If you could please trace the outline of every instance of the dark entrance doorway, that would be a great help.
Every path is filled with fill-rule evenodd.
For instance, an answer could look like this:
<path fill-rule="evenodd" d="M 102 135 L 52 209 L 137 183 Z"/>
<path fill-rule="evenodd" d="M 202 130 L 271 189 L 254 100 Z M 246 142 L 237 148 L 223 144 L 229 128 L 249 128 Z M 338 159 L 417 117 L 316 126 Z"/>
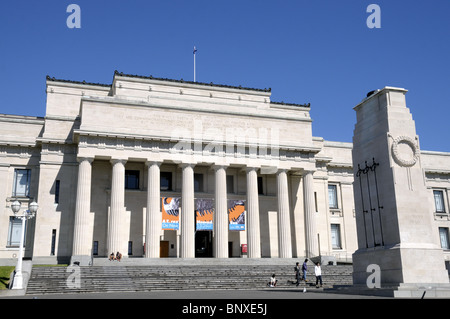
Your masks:
<path fill-rule="evenodd" d="M 195 236 L 195 257 L 198 258 L 213 257 L 212 254 L 212 231 L 196 231 Z"/>

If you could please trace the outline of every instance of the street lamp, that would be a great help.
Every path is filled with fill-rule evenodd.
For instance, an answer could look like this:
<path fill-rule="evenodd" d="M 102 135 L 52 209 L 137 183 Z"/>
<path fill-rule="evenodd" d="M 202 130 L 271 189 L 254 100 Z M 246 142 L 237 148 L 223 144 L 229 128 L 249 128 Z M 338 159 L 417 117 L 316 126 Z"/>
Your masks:
<path fill-rule="evenodd" d="M 34 218 L 38 209 L 38 204 L 34 201 L 28 205 L 28 210 L 25 210 L 20 216 L 19 212 L 21 208 L 21 203 L 17 200 L 12 203 L 11 208 L 16 218 L 21 219 L 22 223 L 21 228 L 21 233 L 19 251 L 19 255 L 15 272 L 12 289 L 24 289 L 23 284 L 22 266 L 23 252 L 24 241 L 25 231 L 25 226 L 26 220 Z"/>

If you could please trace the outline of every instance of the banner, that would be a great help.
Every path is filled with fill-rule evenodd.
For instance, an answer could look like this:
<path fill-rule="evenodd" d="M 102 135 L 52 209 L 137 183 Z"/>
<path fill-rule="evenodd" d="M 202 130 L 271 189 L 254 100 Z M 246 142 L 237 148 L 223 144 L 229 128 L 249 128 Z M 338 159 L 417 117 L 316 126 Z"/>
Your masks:
<path fill-rule="evenodd" d="M 196 230 L 213 230 L 213 219 L 214 207 L 214 203 L 213 199 L 197 199 L 196 202 Z"/>
<path fill-rule="evenodd" d="M 229 230 L 236 230 L 241 231 L 245 230 L 245 204 L 243 200 L 228 200 L 228 204 L 229 224 Z"/>
<path fill-rule="evenodd" d="M 179 230 L 179 224 L 180 202 L 180 198 L 162 197 L 162 229 L 175 230 Z"/>

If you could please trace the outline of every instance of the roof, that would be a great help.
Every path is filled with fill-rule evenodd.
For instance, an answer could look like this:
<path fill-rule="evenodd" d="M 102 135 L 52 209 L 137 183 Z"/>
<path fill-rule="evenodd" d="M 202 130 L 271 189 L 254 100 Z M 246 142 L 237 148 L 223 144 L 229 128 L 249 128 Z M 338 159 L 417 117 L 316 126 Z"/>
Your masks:
<path fill-rule="evenodd" d="M 114 76 L 131 77 L 129 78 L 147 79 L 172 82 L 180 83 L 184 83 L 196 85 L 210 86 L 215 87 L 248 90 L 262 92 L 271 92 L 271 88 L 266 88 L 262 89 L 228 85 L 218 84 L 211 82 L 210 83 L 200 82 L 186 81 L 182 79 L 178 80 L 174 79 L 166 78 L 153 77 L 152 75 L 148 76 L 127 74 L 114 70 Z M 111 87 L 111 84 L 96 83 L 83 81 L 78 81 L 59 79 L 47 75 L 46 77 L 47 81 L 70 83 L 85 85 L 91 85 L 105 87 Z M 270 101 L 271 104 L 283 105 L 303 107 L 310 107 L 310 103 L 304 104 L 287 103 L 283 102 L 278 102 Z"/>
<path fill-rule="evenodd" d="M 127 77 L 156 80 L 172 82 L 180 83 L 184 83 L 198 85 L 209 86 L 225 88 L 229 88 L 246 90 L 250 90 L 262 92 L 271 92 L 271 88 L 260 89 L 258 88 L 252 88 L 240 86 L 225 85 L 221 84 L 216 84 L 212 82 L 208 83 L 204 82 L 200 82 L 186 81 L 182 79 L 178 80 L 174 79 L 164 78 L 153 77 L 152 75 L 148 76 L 125 74 L 116 70 L 114 74 L 115 75 L 117 75 Z"/>

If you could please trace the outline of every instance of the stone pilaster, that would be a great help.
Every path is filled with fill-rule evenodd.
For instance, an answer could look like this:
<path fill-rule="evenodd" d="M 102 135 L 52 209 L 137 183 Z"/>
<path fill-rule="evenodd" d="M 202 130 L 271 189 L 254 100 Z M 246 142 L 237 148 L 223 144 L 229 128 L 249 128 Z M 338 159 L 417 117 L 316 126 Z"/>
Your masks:
<path fill-rule="evenodd" d="M 256 168 L 249 167 L 246 174 L 247 178 L 247 236 L 248 258 L 261 258 L 260 230 L 259 202 L 257 175 Z"/>
<path fill-rule="evenodd" d="M 318 241 L 316 228 L 315 209 L 314 197 L 313 176 L 313 171 L 305 171 L 303 178 L 304 203 L 305 217 L 306 248 L 306 257 L 313 257 L 319 255 L 318 246 Z"/>
<path fill-rule="evenodd" d="M 193 164 L 181 164 L 182 172 L 182 192 L 181 219 L 181 237 L 180 258 L 195 258 L 195 220 L 194 189 L 194 177 Z"/>
<path fill-rule="evenodd" d="M 146 217 L 145 256 L 147 258 L 160 258 L 160 236 L 162 224 L 160 208 L 160 162 L 147 162 L 148 170 L 147 202 Z"/>
<path fill-rule="evenodd" d="M 228 213 L 227 196 L 226 173 L 226 168 L 223 166 L 215 166 L 215 203 L 214 226 L 214 233 L 215 239 L 214 243 L 215 251 L 215 258 L 228 258 Z"/>
<path fill-rule="evenodd" d="M 290 218 L 289 202 L 288 187 L 288 183 L 286 170 L 279 170 L 277 173 L 277 185 L 278 207 L 278 234 L 279 256 L 281 258 L 292 258 L 292 245 L 291 241 Z"/>

